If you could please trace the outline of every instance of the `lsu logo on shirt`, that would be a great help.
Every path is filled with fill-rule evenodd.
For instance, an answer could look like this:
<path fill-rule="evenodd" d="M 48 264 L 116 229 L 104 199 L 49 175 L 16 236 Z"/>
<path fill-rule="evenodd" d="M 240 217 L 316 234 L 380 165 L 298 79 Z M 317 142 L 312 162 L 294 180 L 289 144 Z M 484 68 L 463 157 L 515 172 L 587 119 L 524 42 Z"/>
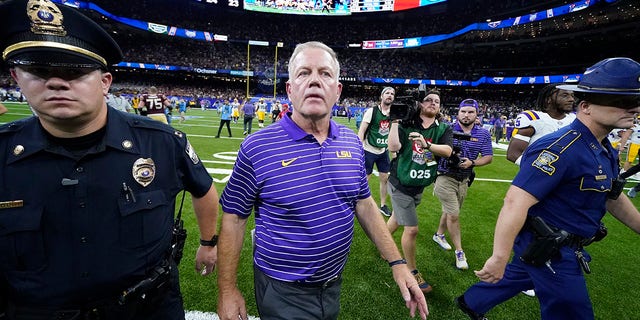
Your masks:
<path fill-rule="evenodd" d="M 352 158 L 352 155 L 350 151 L 336 151 L 336 157 L 339 158 Z"/>

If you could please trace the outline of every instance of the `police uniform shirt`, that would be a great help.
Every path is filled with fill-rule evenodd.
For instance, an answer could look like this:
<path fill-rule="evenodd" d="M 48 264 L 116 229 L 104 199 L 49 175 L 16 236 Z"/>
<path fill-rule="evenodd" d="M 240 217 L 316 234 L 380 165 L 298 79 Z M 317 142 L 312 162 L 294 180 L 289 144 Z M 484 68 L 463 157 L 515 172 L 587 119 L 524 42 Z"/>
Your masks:
<path fill-rule="evenodd" d="M 90 148 L 84 156 L 78 158 L 61 146 L 50 144 L 36 116 L 0 127 L 0 162 L 4 166 L 0 176 L 0 276 L 7 278 L 11 288 L 8 296 L 17 304 L 24 302 L 40 306 L 63 306 L 112 297 L 143 278 L 150 269 L 160 263 L 169 250 L 176 194 L 184 188 L 196 197 L 206 195 L 213 181 L 183 134 L 153 120 L 109 109 L 106 130 L 101 142 Z"/>
<path fill-rule="evenodd" d="M 523 189 L 540 201 L 529 209 L 529 215 L 540 216 L 549 224 L 580 236 L 589 238 L 595 234 L 606 211 L 607 195 L 611 188 L 612 181 L 618 174 L 617 152 L 615 152 L 606 138 L 603 145 L 597 140 L 584 124 L 577 120 L 568 126 L 546 136 L 529 146 L 524 153 L 520 169 L 512 184 Z"/>

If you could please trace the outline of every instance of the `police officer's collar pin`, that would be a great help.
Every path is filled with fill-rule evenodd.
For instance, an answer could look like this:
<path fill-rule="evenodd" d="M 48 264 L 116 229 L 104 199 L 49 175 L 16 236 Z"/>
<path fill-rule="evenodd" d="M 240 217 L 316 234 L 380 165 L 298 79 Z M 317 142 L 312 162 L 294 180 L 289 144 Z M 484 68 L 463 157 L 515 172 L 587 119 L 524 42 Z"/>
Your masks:
<path fill-rule="evenodd" d="M 133 143 L 129 140 L 126 140 L 122 141 L 122 147 L 126 149 L 131 149 L 133 145 Z"/>
<path fill-rule="evenodd" d="M 13 153 L 15 156 L 18 156 L 23 153 L 25 149 L 24 146 L 20 145 L 16 145 L 14 148 Z"/>

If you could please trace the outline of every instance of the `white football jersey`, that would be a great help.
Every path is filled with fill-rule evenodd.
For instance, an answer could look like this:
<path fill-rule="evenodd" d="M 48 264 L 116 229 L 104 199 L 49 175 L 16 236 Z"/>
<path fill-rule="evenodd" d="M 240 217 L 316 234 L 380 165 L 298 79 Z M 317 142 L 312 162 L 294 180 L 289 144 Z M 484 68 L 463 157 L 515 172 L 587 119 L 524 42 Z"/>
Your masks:
<path fill-rule="evenodd" d="M 554 119 L 545 112 L 529 110 L 527 110 L 520 113 L 516 118 L 515 127 L 518 129 L 533 127 L 535 131 L 529 142 L 529 145 L 541 137 L 549 133 L 552 133 L 574 121 L 576 117 L 575 113 L 569 113 L 562 119 Z"/>
<path fill-rule="evenodd" d="M 640 144 L 640 124 L 634 124 L 634 126 L 632 128 L 633 131 L 628 139 L 630 143 L 636 144 Z"/>

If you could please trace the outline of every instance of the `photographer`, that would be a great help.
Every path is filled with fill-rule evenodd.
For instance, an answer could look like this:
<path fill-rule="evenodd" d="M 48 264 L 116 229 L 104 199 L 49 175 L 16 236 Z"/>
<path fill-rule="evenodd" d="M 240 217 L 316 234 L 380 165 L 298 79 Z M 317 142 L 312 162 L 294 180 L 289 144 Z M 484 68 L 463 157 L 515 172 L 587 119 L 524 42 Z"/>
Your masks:
<path fill-rule="evenodd" d="M 390 152 L 397 152 L 397 156 L 392 162 L 388 188 L 394 210 L 392 215 L 387 222 L 388 229 L 392 233 L 400 226 L 404 227 L 402 238 L 402 249 L 409 268 L 414 275 L 422 291 L 426 293 L 432 290 L 431 286 L 425 281 L 416 266 L 416 239 L 418 232 L 418 221 L 416 207 L 420 204 L 424 188 L 429 185 L 435 180 L 437 172 L 437 161 L 442 157 L 450 157 L 452 150 L 452 131 L 450 127 L 440 120 L 440 93 L 434 90 L 428 92 L 418 105 L 418 110 L 412 110 L 407 105 L 403 106 L 409 111 L 399 115 L 395 109 L 404 105 L 394 104 L 391 108 L 392 123 L 389 135 L 388 148 Z"/>
<path fill-rule="evenodd" d="M 451 245 L 446 241 L 444 233 L 448 231 L 455 247 L 456 265 L 457 269 L 468 269 L 468 264 L 461 243 L 461 239 L 459 217 L 461 208 L 474 174 L 473 170 L 474 166 L 482 166 L 491 163 L 493 155 L 490 131 L 475 125 L 478 113 L 478 102 L 473 99 L 465 99 L 460 104 L 456 122 L 453 126 L 453 153 L 448 159 L 440 159 L 438 167 L 438 176 L 434 185 L 434 193 L 440 200 L 442 207 L 442 214 L 438 228 L 432 239 L 444 250 L 451 250 Z"/>
<path fill-rule="evenodd" d="M 386 205 L 388 177 L 390 168 L 390 161 L 389 154 L 387 150 L 387 141 L 390 128 L 389 119 L 390 108 L 395 98 L 395 89 L 391 87 L 384 87 L 380 96 L 380 104 L 375 107 L 367 109 L 361 119 L 361 123 L 359 127 L 358 135 L 363 144 L 365 152 L 365 167 L 368 181 L 373 171 L 374 164 L 376 166 L 379 173 L 380 211 L 386 217 L 391 216 L 391 211 Z"/>

